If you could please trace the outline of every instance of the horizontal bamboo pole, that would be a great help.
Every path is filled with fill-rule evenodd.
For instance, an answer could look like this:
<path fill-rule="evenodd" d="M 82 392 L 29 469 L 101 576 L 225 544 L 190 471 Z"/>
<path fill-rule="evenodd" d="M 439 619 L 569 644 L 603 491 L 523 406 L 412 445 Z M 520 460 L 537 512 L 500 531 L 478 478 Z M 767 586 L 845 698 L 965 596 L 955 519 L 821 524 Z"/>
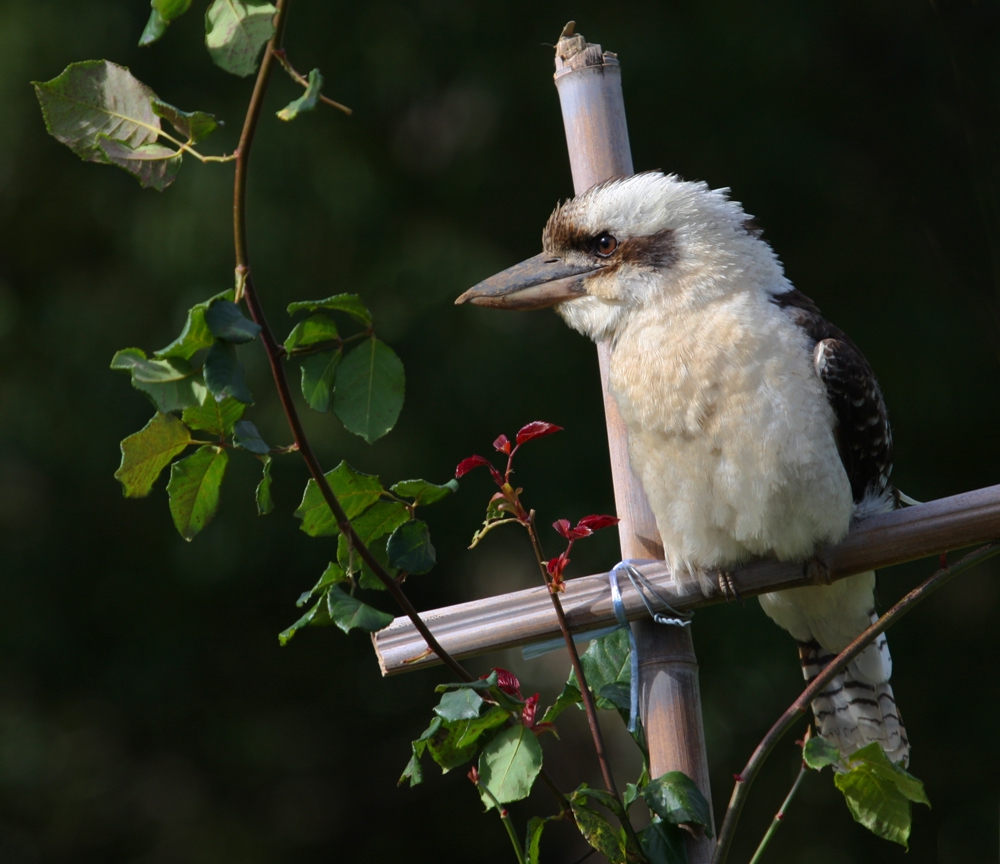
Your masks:
<path fill-rule="evenodd" d="M 804 565 L 767 560 L 755 562 L 730 574 L 735 589 L 744 597 L 804 585 L 825 583 L 860 573 L 1000 539 L 1000 484 L 873 517 L 856 524 L 843 542 L 821 550 L 816 559 Z M 441 645 L 457 659 L 555 638 L 560 632 L 546 588 L 538 587 L 425 612 L 421 616 Z M 570 630 L 577 632 L 613 625 L 615 620 L 606 573 L 567 580 L 562 600 Z M 391 675 L 439 663 L 408 618 L 401 617 L 372 637 L 383 675 Z M 696 580 L 676 581 L 662 560 L 637 566 L 666 601 L 682 612 L 723 601 L 727 598 L 714 583 L 706 596 Z M 627 616 L 632 620 L 647 616 L 643 602 L 626 578 L 619 581 Z"/>

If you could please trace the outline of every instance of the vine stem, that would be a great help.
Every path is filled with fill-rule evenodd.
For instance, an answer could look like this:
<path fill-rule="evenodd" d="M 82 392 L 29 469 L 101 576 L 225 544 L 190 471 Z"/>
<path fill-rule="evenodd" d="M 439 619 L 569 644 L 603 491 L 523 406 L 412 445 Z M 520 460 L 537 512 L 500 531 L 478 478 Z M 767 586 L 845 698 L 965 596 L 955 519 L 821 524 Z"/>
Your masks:
<path fill-rule="evenodd" d="M 519 864 L 527 864 L 518 838 L 511 819 L 508 812 L 499 802 L 486 785 L 482 783 L 477 779 L 474 784 L 484 792 L 490 799 L 497 811 L 503 823 L 518 860 Z"/>
<path fill-rule="evenodd" d="M 601 730 L 599 724 L 596 706 L 592 692 L 587 684 L 579 653 L 568 626 L 557 588 L 549 576 L 540 540 L 537 531 L 535 510 L 530 510 L 527 522 L 522 522 L 527 529 L 542 577 L 549 590 L 549 594 L 566 644 L 585 708 L 593 741 L 607 791 L 617 800 L 622 815 L 622 827 L 633 843 L 635 849 L 640 849 L 640 844 L 622 802 L 614 781 Z"/>
<path fill-rule="evenodd" d="M 261 337 L 284 412 L 298 450 L 332 513 L 340 530 L 347 538 L 353 549 L 379 579 L 424 639 L 428 646 L 461 681 L 470 682 L 476 679 L 438 643 L 400 586 L 386 571 L 358 536 L 325 476 L 320 463 L 305 432 L 292 396 L 283 364 L 284 348 L 275 338 L 260 302 L 250 267 L 247 236 L 246 203 L 247 181 L 251 149 L 275 59 L 283 54 L 282 44 L 290 0 L 277 0 L 274 21 L 275 31 L 264 53 L 248 108 L 235 156 L 234 203 L 234 238 L 237 280 L 253 320 L 261 327 Z M 543 769 L 541 776 L 563 810 L 568 809 L 568 801 Z"/>
<path fill-rule="evenodd" d="M 780 827 L 790 804 L 808 771 L 808 767 L 803 763 L 800 767 L 799 773 L 790 791 L 776 814 L 749 864 L 758 864 L 771 839 Z"/>
<path fill-rule="evenodd" d="M 355 532 L 342 506 L 328 483 L 318 459 L 305 433 L 289 387 L 282 360 L 284 352 L 268 324 L 250 269 L 247 236 L 246 205 L 247 178 L 252 145 L 274 63 L 275 55 L 282 43 L 290 0 L 277 0 L 273 35 L 264 53 L 249 105 L 236 154 L 234 189 L 234 237 L 237 278 L 243 285 L 243 293 L 252 318 L 261 328 L 261 339 L 265 349 L 282 406 L 297 447 L 341 531 L 353 548 L 377 576 L 426 641 L 429 647 L 455 675 L 464 681 L 471 681 L 475 678 L 441 647 L 395 580 L 388 574 Z"/>
<path fill-rule="evenodd" d="M 942 567 L 917 587 L 911 591 L 853 641 L 812 681 L 772 727 L 758 745 L 741 774 L 737 775 L 736 782 L 725 816 L 711 864 L 724 864 L 729 853 L 736 827 L 750 787 L 764 762 L 780 739 L 805 712 L 816 695 L 849 663 L 863 651 L 866 646 L 920 602 L 954 577 L 1000 552 L 1000 541 L 995 541 L 966 555 L 953 565 Z"/>
<path fill-rule="evenodd" d="M 620 800 L 611 771 L 598 720 L 596 705 L 592 693 L 587 685 L 579 654 L 565 618 L 565 613 L 558 595 L 558 590 L 549 576 L 536 526 L 535 510 L 530 510 L 527 521 L 522 523 L 527 529 L 538 564 L 549 593 L 567 648 L 585 707 L 591 733 L 607 791 Z"/>

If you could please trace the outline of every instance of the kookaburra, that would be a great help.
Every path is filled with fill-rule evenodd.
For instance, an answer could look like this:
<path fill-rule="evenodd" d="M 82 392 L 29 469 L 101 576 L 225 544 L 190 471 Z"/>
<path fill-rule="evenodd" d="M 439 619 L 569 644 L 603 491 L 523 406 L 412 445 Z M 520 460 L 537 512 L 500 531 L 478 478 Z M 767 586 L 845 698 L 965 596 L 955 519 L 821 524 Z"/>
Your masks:
<path fill-rule="evenodd" d="M 631 463 L 645 490 L 662 539 L 666 561 L 676 573 L 695 579 L 710 571 L 726 571 L 758 555 L 803 562 L 815 555 L 818 545 L 842 540 L 854 518 L 897 508 L 900 495 L 890 482 L 892 443 L 883 398 L 868 362 L 848 336 L 822 318 L 815 304 L 791 285 L 778 259 L 738 203 L 704 184 L 654 172 L 604 182 L 556 208 L 543 231 L 543 252 L 473 287 L 456 301 L 518 310 L 553 306 L 570 326 L 596 341 L 611 340 L 609 387 L 627 427 Z M 819 732 L 846 754 L 877 740 L 892 760 L 907 764 L 909 748 L 890 685 L 891 661 L 884 637 L 877 639 L 812 703 Z M 763 610 L 797 640 L 807 681 L 874 620 L 874 573 L 868 572 L 827 585 L 801 587 L 760 596 Z"/>

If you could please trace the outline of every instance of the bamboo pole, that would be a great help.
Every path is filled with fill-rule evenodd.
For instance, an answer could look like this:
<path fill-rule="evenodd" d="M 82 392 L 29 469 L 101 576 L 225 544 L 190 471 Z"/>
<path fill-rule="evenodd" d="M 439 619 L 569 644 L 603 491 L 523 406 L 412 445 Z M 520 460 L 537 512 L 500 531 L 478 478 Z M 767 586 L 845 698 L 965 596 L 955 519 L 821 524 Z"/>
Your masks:
<path fill-rule="evenodd" d="M 1000 539 L 1000 485 L 870 517 L 854 526 L 848 536 L 837 545 L 823 549 L 809 565 L 761 560 L 731 573 L 731 582 L 742 597 L 809 584 L 824 584 L 853 575 Z M 558 637 L 560 631 L 545 587 L 539 587 L 420 613 L 444 649 L 459 659 Z M 570 630 L 580 632 L 616 624 L 606 573 L 567 580 L 562 600 Z M 383 674 L 392 675 L 440 663 L 405 615 L 372 637 Z M 662 560 L 637 567 L 672 607 L 685 612 L 727 600 L 715 583 L 707 595 L 693 581 L 676 582 Z M 626 579 L 619 580 L 627 616 L 633 620 L 648 616 L 643 603 Z"/>
<path fill-rule="evenodd" d="M 633 624 L 639 657 L 640 681 L 640 709 L 649 748 L 651 777 L 658 777 L 669 771 L 680 770 L 692 778 L 710 803 L 711 797 L 702 721 L 698 671 L 690 628 L 662 626 L 645 617 Z M 611 177 L 632 174 L 633 170 L 621 85 L 621 71 L 617 57 L 574 33 L 574 22 L 568 23 L 556 47 L 555 82 L 559 93 L 576 195 Z M 607 385 L 611 345 L 600 343 L 598 351 L 617 511 L 622 559 L 662 558 L 662 548 L 654 518 L 641 485 L 630 468 L 625 427 Z M 712 845 L 705 836 L 689 839 L 689 860 L 694 864 L 711 861 Z"/>

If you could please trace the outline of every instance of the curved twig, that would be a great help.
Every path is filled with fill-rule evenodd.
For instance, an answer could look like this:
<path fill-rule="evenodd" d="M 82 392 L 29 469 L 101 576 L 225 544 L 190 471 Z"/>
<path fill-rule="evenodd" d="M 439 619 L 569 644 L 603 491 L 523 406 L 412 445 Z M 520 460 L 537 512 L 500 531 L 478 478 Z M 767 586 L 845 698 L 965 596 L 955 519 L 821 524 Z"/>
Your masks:
<path fill-rule="evenodd" d="M 424 638 L 430 648 L 452 672 L 466 682 L 475 678 L 440 646 L 400 587 L 357 536 L 343 508 L 333 492 L 304 430 L 289 387 L 282 361 L 283 351 L 269 326 L 258 296 L 250 268 L 247 240 L 246 201 L 247 176 L 252 144 L 275 58 L 282 42 L 290 0 L 277 0 L 273 36 L 263 56 L 236 153 L 234 192 L 234 231 L 236 268 L 251 317 L 261 328 L 261 336 L 284 412 L 298 448 L 311 474 L 333 514 L 340 530 L 348 539 L 357 553 L 373 571 Z"/>
<path fill-rule="evenodd" d="M 1000 541 L 996 541 L 965 555 L 954 565 L 942 567 L 920 585 L 911 591 L 854 640 L 812 681 L 772 727 L 759 744 L 741 774 L 737 775 L 736 782 L 717 842 L 712 864 L 724 864 L 731 846 L 737 823 L 751 785 L 764 762 L 780 739 L 807 710 L 814 697 L 849 663 L 862 652 L 867 645 L 916 605 L 955 576 L 1000 552 Z"/>

